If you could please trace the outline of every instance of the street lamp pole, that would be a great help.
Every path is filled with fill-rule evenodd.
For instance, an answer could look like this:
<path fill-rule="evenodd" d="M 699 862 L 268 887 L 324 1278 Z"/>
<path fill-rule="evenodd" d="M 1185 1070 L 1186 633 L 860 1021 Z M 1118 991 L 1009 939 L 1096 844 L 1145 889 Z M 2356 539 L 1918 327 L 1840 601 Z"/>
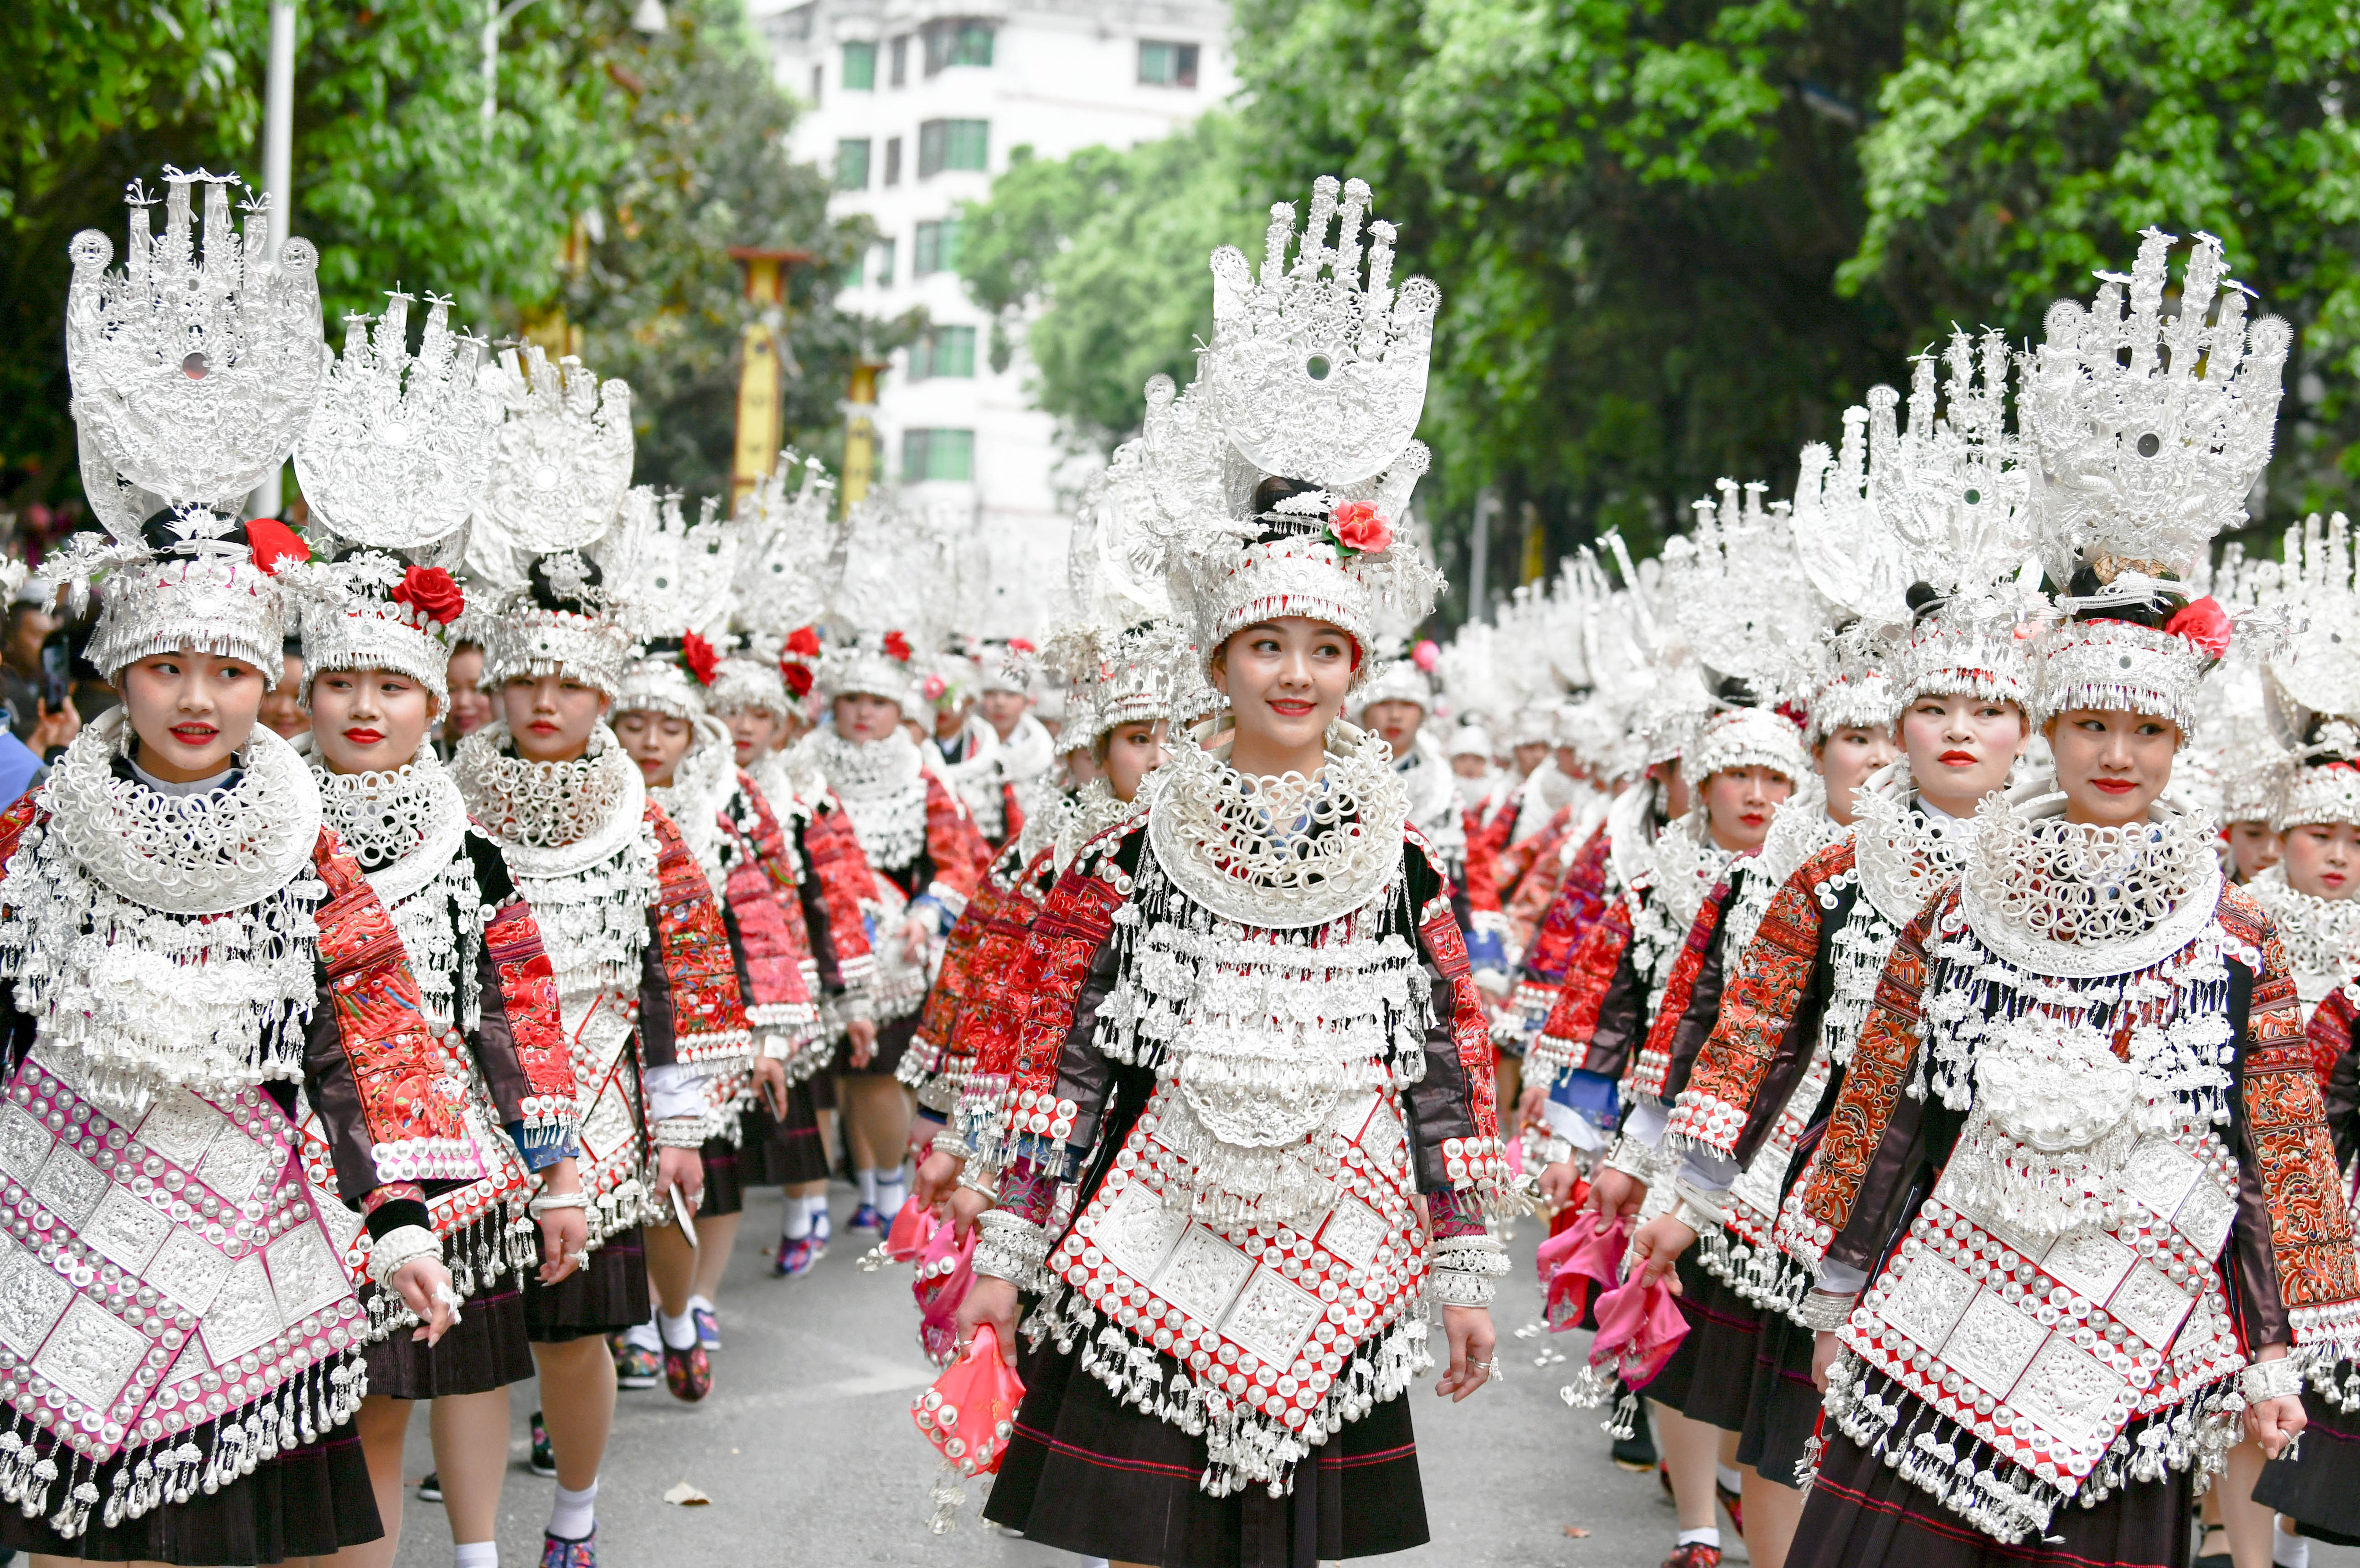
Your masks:
<path fill-rule="evenodd" d="M 294 0 L 272 0 L 266 81 L 266 116 L 264 144 L 264 180 L 269 254 L 274 264 L 290 233 L 292 195 L 291 163 L 291 131 L 296 18 Z M 281 504 L 281 474 L 275 468 L 249 495 L 247 513 L 255 517 L 278 517 Z"/>

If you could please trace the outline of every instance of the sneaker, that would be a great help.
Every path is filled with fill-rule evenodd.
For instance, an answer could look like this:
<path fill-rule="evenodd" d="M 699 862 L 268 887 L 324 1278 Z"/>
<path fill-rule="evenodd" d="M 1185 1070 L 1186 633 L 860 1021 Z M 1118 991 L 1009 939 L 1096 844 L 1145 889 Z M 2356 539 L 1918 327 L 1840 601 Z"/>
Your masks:
<path fill-rule="evenodd" d="M 662 1377 L 662 1369 L 659 1354 L 618 1334 L 613 1341 L 618 1388 L 624 1389 L 643 1389 L 654 1388 Z"/>
<path fill-rule="evenodd" d="M 1639 1401 L 1630 1438 L 1615 1440 L 1610 1450 L 1611 1460 L 1620 1468 L 1635 1473 L 1645 1473 L 1656 1469 L 1660 1457 L 1654 1440 L 1650 1420 L 1644 1401 Z"/>
<path fill-rule="evenodd" d="M 811 1239 L 814 1249 L 813 1258 L 814 1262 L 825 1256 L 833 1236 L 832 1218 L 826 1212 L 820 1212 L 813 1215 Z"/>
<path fill-rule="evenodd" d="M 541 1568 L 596 1568 L 595 1534 L 595 1529 L 590 1536 L 577 1541 L 568 1541 L 545 1532 Z"/>
<path fill-rule="evenodd" d="M 421 1501 L 439 1502 L 444 1499 L 439 1478 L 439 1472 L 430 1470 L 418 1485 L 417 1495 Z"/>
<path fill-rule="evenodd" d="M 697 1333 L 700 1346 L 708 1352 L 719 1349 L 722 1344 L 716 1312 L 711 1308 L 694 1307 L 692 1312 Z"/>
<path fill-rule="evenodd" d="M 876 1205 L 862 1203 L 857 1209 L 849 1223 L 848 1228 L 855 1231 L 869 1231 L 881 1237 L 887 1232 L 888 1223 Z"/>
<path fill-rule="evenodd" d="M 532 1413 L 530 1425 L 530 1442 L 529 1467 L 533 1475 L 546 1478 L 555 1478 L 557 1472 L 553 1453 L 541 1410 Z"/>
<path fill-rule="evenodd" d="M 808 1272 L 819 1258 L 819 1251 L 812 1237 L 792 1238 L 782 1236 L 773 1266 L 774 1277 L 793 1278 Z"/>
<path fill-rule="evenodd" d="M 1722 1559 L 1721 1548 L 1697 1542 L 1678 1545 L 1664 1562 L 1662 1568 L 1719 1568 Z"/>
<path fill-rule="evenodd" d="M 683 1402 L 694 1403 L 703 1400 L 710 1391 L 712 1381 L 709 1357 L 702 1344 L 683 1349 L 676 1349 L 667 1345 L 661 1355 L 665 1380 L 671 1393 Z"/>

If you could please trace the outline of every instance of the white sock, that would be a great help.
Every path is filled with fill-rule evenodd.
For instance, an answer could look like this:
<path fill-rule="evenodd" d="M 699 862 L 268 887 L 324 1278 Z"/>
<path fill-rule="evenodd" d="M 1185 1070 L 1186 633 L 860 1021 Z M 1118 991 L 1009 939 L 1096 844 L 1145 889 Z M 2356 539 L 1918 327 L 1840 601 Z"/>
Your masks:
<path fill-rule="evenodd" d="M 700 1310 L 709 1312 L 716 1311 L 711 1299 L 700 1294 L 693 1294 L 689 1299 L 688 1304 L 691 1315 Z"/>
<path fill-rule="evenodd" d="M 813 1214 L 807 1199 L 791 1196 L 786 1200 L 783 1219 L 783 1235 L 787 1240 L 807 1240 L 813 1229 Z"/>
<path fill-rule="evenodd" d="M 659 1308 L 658 1318 L 663 1344 L 671 1349 L 693 1349 L 698 1342 L 693 1316 L 687 1313 L 675 1317 L 661 1312 Z"/>
<path fill-rule="evenodd" d="M 2272 1538 L 2272 1560 L 2277 1568 L 2308 1568 L 2311 1542 L 2309 1538 L 2287 1533 L 2284 1530 L 2274 1528 Z"/>
<path fill-rule="evenodd" d="M 595 1529 L 595 1505 L 598 1486 L 595 1478 L 589 1486 L 578 1492 L 557 1486 L 547 1533 L 564 1541 L 577 1541 L 588 1538 Z"/>
<path fill-rule="evenodd" d="M 661 1344 L 657 1329 L 653 1312 L 649 1322 L 635 1325 L 624 1331 L 625 1342 L 644 1350 L 660 1350 Z"/>
<path fill-rule="evenodd" d="M 857 1173 L 860 1202 L 865 1205 L 876 1206 L 880 1180 L 880 1172 L 874 1170 L 860 1170 Z"/>
<path fill-rule="evenodd" d="M 880 1212 L 889 1217 L 897 1215 L 906 1201 L 907 1192 L 902 1171 L 898 1168 L 881 1175 L 877 1187 L 877 1203 Z"/>
<path fill-rule="evenodd" d="M 808 1196 L 803 1201 L 810 1222 L 814 1225 L 829 1220 L 829 1198 L 824 1193 Z"/>
<path fill-rule="evenodd" d="M 454 1568 L 498 1568 L 498 1552 L 497 1541 L 487 1541 L 454 1544 Z"/>
<path fill-rule="evenodd" d="M 1696 1530 L 1685 1530 L 1678 1532 L 1675 1546 L 1685 1546 L 1690 1544 L 1702 1544 L 1718 1550 L 1721 1544 L 1720 1533 L 1717 1528 L 1709 1527 Z"/>
<path fill-rule="evenodd" d="M 1740 1470 L 1734 1466 L 1717 1465 L 1717 1478 L 1719 1486 L 1731 1493 L 1742 1493 L 1743 1477 Z"/>

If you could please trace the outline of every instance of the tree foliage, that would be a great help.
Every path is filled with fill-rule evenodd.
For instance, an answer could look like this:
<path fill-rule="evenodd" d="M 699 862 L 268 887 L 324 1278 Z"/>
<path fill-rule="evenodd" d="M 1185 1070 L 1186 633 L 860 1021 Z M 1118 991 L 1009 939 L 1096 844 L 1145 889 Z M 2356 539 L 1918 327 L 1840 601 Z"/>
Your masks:
<path fill-rule="evenodd" d="M 793 110 L 745 37 L 738 0 L 672 0 L 671 30 L 649 39 L 628 27 L 629 0 L 531 0 L 500 31 L 492 135 L 483 130 L 482 0 L 418 0 L 359 6 L 305 0 L 298 8 L 293 231 L 315 243 L 331 341 L 347 312 L 378 310 L 389 288 L 453 295 L 456 317 L 495 340 L 568 311 L 595 369 L 634 381 L 643 480 L 717 488 L 728 471 L 738 334 L 750 314 L 730 245 L 792 246 L 822 259 L 797 273 L 788 332 L 804 378 L 789 387 L 789 437 L 823 444 L 836 422 L 836 400 L 864 328 L 836 312 L 833 285 L 861 234 L 827 219 L 823 182 L 784 156 Z M 0 172 L 0 289 L 10 331 L 0 349 L 2 498 L 57 502 L 78 495 L 61 334 L 71 234 L 93 226 L 122 242 L 124 183 L 174 165 L 236 169 L 258 184 L 268 7 L 259 0 L 25 0 L 0 9 L 0 33 L 16 68 L 0 78 L 0 103 L 10 118 Z"/>

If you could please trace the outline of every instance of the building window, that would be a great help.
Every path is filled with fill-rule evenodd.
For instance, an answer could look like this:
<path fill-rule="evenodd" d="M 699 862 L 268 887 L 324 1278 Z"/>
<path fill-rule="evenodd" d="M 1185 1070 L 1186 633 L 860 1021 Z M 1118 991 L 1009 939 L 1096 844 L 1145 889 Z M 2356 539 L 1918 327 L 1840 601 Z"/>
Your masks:
<path fill-rule="evenodd" d="M 890 85 L 898 88 L 905 86 L 907 79 L 907 62 L 909 38 L 905 35 L 892 38 L 890 49 Z"/>
<path fill-rule="evenodd" d="M 876 84 L 877 44 L 873 41 L 853 41 L 843 44 L 841 80 L 843 87 L 849 91 L 873 91 Z"/>
<path fill-rule="evenodd" d="M 889 138 L 886 143 L 885 159 L 882 184 L 888 187 L 898 185 L 901 178 L 902 138 L 897 136 Z"/>
<path fill-rule="evenodd" d="M 880 241 L 874 248 L 875 266 L 873 271 L 873 281 L 880 289 L 891 287 L 894 278 L 897 256 L 897 241 L 889 238 Z"/>
<path fill-rule="evenodd" d="M 923 29 L 925 73 L 930 77 L 950 66 L 989 67 L 993 63 L 994 28 L 989 21 L 969 18 L 945 18 L 926 23 Z"/>
<path fill-rule="evenodd" d="M 1142 40 L 1139 45 L 1138 81 L 1142 84 L 1195 88 L 1197 81 L 1198 46 L 1195 44 Z"/>
<path fill-rule="evenodd" d="M 986 171 L 989 162 L 989 121 L 979 120 L 929 120 L 920 125 L 917 177 L 924 179 L 946 170 Z"/>
<path fill-rule="evenodd" d="M 836 189 L 846 191 L 863 191 L 869 187 L 870 142 L 868 138 L 847 138 L 838 140 L 835 176 Z"/>
<path fill-rule="evenodd" d="M 967 482 L 971 479 L 974 433 L 971 430 L 934 429 L 919 428 L 904 431 L 901 478 L 906 483 L 931 481 Z"/>
<path fill-rule="evenodd" d="M 921 277 L 938 272 L 956 272 L 959 267 L 960 223 L 956 218 L 935 222 L 922 222 L 917 224 L 914 241 L 912 276 Z"/>
<path fill-rule="evenodd" d="M 970 326 L 937 326 L 930 329 L 912 344 L 910 355 L 909 378 L 913 381 L 939 377 L 974 377 L 976 329 Z"/>
<path fill-rule="evenodd" d="M 865 281 L 865 253 L 856 253 L 844 267 L 839 278 L 838 284 L 839 289 L 851 289 L 860 288 Z"/>

